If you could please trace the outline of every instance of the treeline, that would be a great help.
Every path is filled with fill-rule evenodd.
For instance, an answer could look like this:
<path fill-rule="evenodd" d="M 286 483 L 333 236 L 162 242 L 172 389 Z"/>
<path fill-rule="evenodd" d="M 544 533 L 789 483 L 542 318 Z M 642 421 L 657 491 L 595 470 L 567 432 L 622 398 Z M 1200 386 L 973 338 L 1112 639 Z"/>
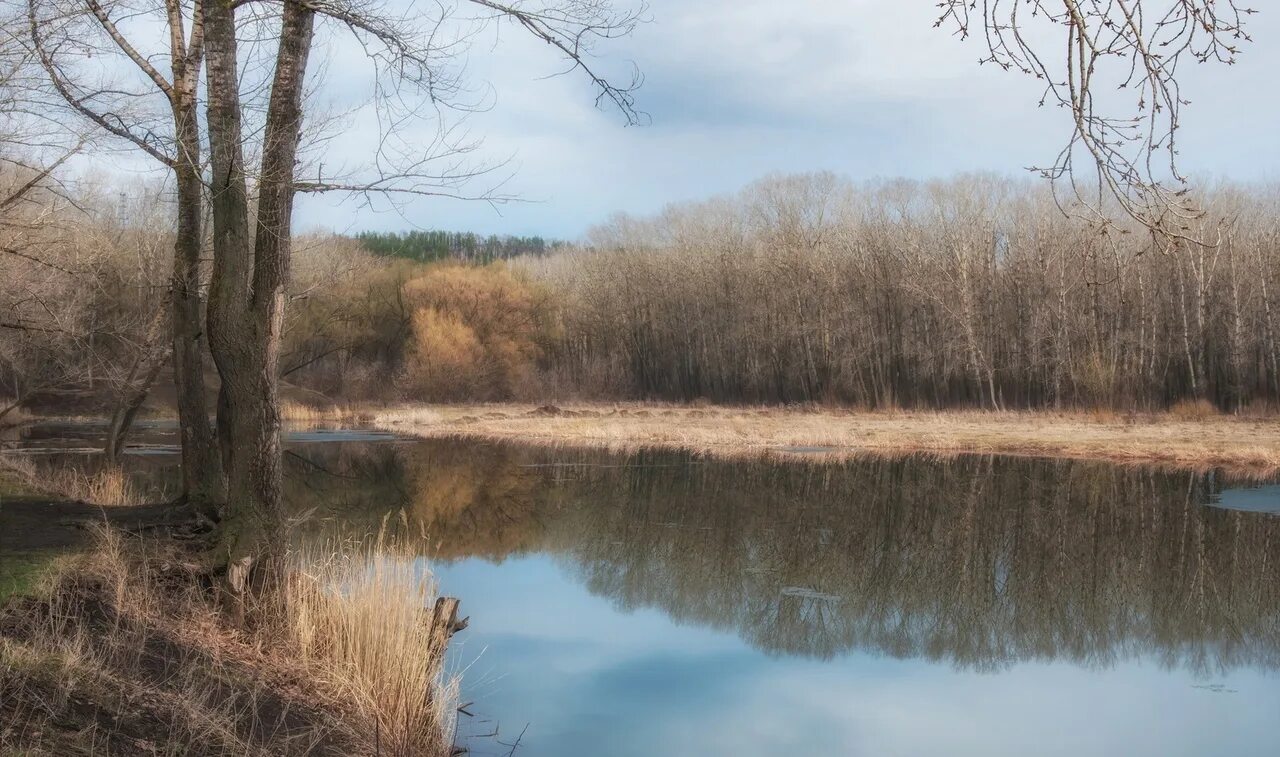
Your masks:
<path fill-rule="evenodd" d="M 591 246 L 524 265 L 559 297 L 563 332 L 555 347 L 550 387 L 586 396 L 741 403 L 825 403 L 871 407 L 1075 407 L 1160 408 L 1183 399 L 1203 398 L 1225 409 L 1275 401 L 1280 374 L 1276 340 L 1280 258 L 1280 205 L 1275 187 L 1220 187 L 1202 197 L 1207 212 L 1182 239 L 1155 238 L 1144 229 L 1102 229 L 1064 215 L 1043 185 L 979 175 L 928 183 L 894 181 L 857 185 L 828 174 L 768 178 L 733 196 L 668 208 L 652 218 L 620 217 L 591 233 Z"/>
<path fill-rule="evenodd" d="M 378 253 L 368 240 L 322 235 L 298 239 L 281 356 L 283 380 L 317 400 L 420 401 L 602 399 L 824 404 L 861 407 L 1107 408 L 1157 410 L 1184 400 L 1209 401 L 1224 410 L 1274 411 L 1279 403 L 1280 192 L 1274 187 L 1220 186 L 1200 198 L 1207 210 L 1183 238 L 1156 238 L 1144 229 L 1100 228 L 1064 214 L 1042 184 L 977 175 L 929 183 L 896 181 L 857 185 L 826 174 L 768 178 L 732 196 L 668 208 L 650 218 L 618 217 L 590 233 L 586 244 L 484 264 L 448 259 L 428 263 Z M 103 188 L 68 202 L 30 205 L 40 223 L 9 225 L 5 245 L 27 256 L 6 255 L 0 290 L 0 410 L 83 397 L 102 403 L 137 383 L 136 375 L 168 340 L 162 311 L 171 239 L 152 189 L 125 203 Z"/>
<path fill-rule="evenodd" d="M 495 400 L 539 396 L 550 353 L 559 332 L 555 294 L 513 267 L 500 263 L 482 267 L 451 263 L 422 264 L 374 260 L 371 265 L 349 266 L 295 301 L 287 314 L 281 372 L 286 380 L 339 400 Z"/>
<path fill-rule="evenodd" d="M 749 403 L 815 403 L 862 407 L 1107 408 L 1157 410 L 1184 400 L 1211 402 L 1222 409 L 1274 410 L 1280 376 L 1276 291 L 1280 288 L 1280 196 L 1275 187 L 1219 186 L 1201 198 L 1206 211 L 1182 238 L 1158 238 L 1142 228 L 1101 227 L 1068 216 L 1042 184 L 981 175 L 934 182 L 889 181 L 858 185 L 825 173 L 765 179 L 732 196 L 668 208 L 652 218 L 618 217 L 590 233 L 587 244 L 483 267 L 422 266 L 396 269 L 400 288 L 391 300 L 397 326 L 351 349 L 393 356 L 393 364 L 364 363 L 354 373 L 380 375 L 369 387 L 378 397 L 417 400 L 586 398 Z M 317 388 L 345 394 L 348 369 L 322 359 L 297 379 L 320 378 Z M 364 295 L 312 300 L 312 323 L 327 323 Z M 333 348 L 333 340 L 320 336 L 303 351 L 312 357 Z"/>
<path fill-rule="evenodd" d="M 0 426 L 26 413 L 108 415 L 137 400 L 144 410 L 172 414 L 176 400 L 172 379 L 170 297 L 175 236 L 171 224 L 172 198 L 164 186 L 147 182 L 124 183 L 87 177 L 47 188 L 38 186 L 0 213 Z M 304 304 L 319 293 L 352 297 L 347 312 L 377 293 L 368 286 L 361 286 L 358 297 L 343 285 L 387 268 L 350 238 L 315 234 L 294 236 L 294 276 L 290 322 L 305 310 Z M 0 171 L 0 197 L 31 180 L 33 173 L 10 167 Z M 390 365 L 396 356 L 383 354 L 377 358 Z"/>
<path fill-rule="evenodd" d="M 141 185 L 117 195 L 113 187 L 86 182 L 72 189 L 64 187 L 57 192 L 40 187 L 26 194 L 0 215 L 0 423 L 17 411 L 56 408 L 62 412 L 75 412 L 99 403 L 119 392 L 141 355 L 163 341 L 168 332 L 165 292 L 173 242 L 155 192 Z M 0 195 L 31 180 L 35 173 L 23 170 L 0 171 Z"/>
<path fill-rule="evenodd" d="M 402 258 L 422 263 L 449 260 L 483 264 L 524 255 L 541 256 L 561 247 L 564 243 L 554 240 L 547 240 L 540 236 L 482 236 L 470 232 L 426 231 L 401 232 L 361 232 L 355 237 L 368 250 L 377 256 Z"/>

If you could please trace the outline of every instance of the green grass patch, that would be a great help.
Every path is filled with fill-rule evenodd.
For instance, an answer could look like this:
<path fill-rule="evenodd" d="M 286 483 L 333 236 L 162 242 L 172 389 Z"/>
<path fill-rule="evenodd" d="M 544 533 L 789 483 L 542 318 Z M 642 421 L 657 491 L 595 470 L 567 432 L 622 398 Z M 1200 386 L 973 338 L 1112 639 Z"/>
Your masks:
<path fill-rule="evenodd" d="M 47 551 L 43 552 L 6 554 L 0 562 L 0 606 L 11 596 L 32 594 L 40 579 L 54 564 L 61 555 L 61 551 Z"/>

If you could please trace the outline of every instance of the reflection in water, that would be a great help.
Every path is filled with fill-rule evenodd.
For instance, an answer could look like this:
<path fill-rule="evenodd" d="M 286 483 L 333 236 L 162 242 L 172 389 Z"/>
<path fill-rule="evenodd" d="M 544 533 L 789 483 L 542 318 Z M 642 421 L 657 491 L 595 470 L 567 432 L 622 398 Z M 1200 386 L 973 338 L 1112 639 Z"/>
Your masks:
<path fill-rule="evenodd" d="M 1275 755 L 1277 751 L 1280 518 L 1263 512 L 1274 486 L 1244 492 L 1208 475 L 1129 469 L 1084 462 L 989 458 L 868 460 L 831 464 L 795 456 L 786 463 L 712 461 L 681 453 L 611 454 L 462 442 L 418 442 L 378 434 L 287 434 L 287 496 L 308 529 L 376 529 L 385 516 L 402 511 L 433 536 L 442 587 L 461 597 L 474 622 L 450 649 L 476 716 L 462 723 L 471 754 L 508 755 L 511 741 L 529 724 L 517 754 L 527 757 L 648 757 L 655 754 L 994 754 Z M 135 439 L 147 453 L 128 457 L 131 471 L 157 485 L 177 475 L 172 429 L 144 428 Z M 65 426 L 18 441 L 28 449 L 64 449 L 63 458 L 40 456 L 43 463 L 94 464 L 64 451 L 93 447 L 99 430 Z"/>
<path fill-rule="evenodd" d="M 1280 517 L 1206 507 L 1218 488 L 1211 476 L 1122 468 L 1089 462 L 970 457 L 949 460 L 871 459 L 841 463 L 713 461 L 673 452 L 648 452 L 627 456 L 452 441 L 297 448 L 289 463 L 293 498 L 343 520 L 379 519 L 389 506 L 406 509 L 440 544 L 437 560 L 479 556 L 493 560 L 547 551 L 591 590 L 624 609 L 657 608 L 678 622 L 729 630 L 768 653 L 826 658 L 858 650 L 987 670 L 1036 659 L 1102 668 L 1133 657 L 1153 657 L 1165 666 L 1207 671 L 1249 666 L 1273 669 L 1280 660 Z"/>

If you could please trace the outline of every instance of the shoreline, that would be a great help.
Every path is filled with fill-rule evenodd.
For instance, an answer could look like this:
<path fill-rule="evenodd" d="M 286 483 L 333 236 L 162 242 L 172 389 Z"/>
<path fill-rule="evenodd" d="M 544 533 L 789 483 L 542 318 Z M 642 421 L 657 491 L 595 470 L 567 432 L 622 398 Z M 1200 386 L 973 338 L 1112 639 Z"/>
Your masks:
<path fill-rule="evenodd" d="M 259 594 L 251 623 L 238 622 L 211 588 L 204 557 L 206 534 L 185 528 L 130 532 L 110 523 L 114 509 L 126 516 L 155 506 L 100 508 L 101 518 L 73 543 L 48 544 L 49 550 L 20 554 L 32 564 L 19 572 L 0 571 L 0 753 L 85 753 L 222 755 L 227 754 L 396 754 L 449 755 L 453 746 L 458 677 L 444 668 L 444 650 L 458 625 L 456 600 L 435 597 L 400 542 L 381 533 L 360 544 L 346 540 L 303 548 L 291 554 L 289 579 Z M 33 516 L 51 508 L 94 509 L 90 504 L 48 499 L 23 503 Z M 450 601 L 454 610 L 444 626 L 438 618 Z"/>
<path fill-rule="evenodd" d="M 651 448 L 679 450 L 716 457 L 771 456 L 784 459 L 837 460 L 873 455 L 987 455 L 1071 459 L 1194 470 L 1218 469 L 1249 476 L 1280 474 L 1280 415 L 1242 416 L 1203 412 L 1188 418 L 1175 413 L 1123 413 L 1116 411 L 861 410 L 838 408 L 801 409 L 770 406 L 683 405 L 652 402 L 566 402 L 558 405 L 517 402 L 442 404 L 423 403 L 310 405 L 287 401 L 281 406 L 284 424 L 315 425 L 347 424 L 424 438 L 465 438 L 558 446 L 574 446 L 623 452 Z M 20 426 L 48 422 L 102 422 L 96 417 L 31 417 Z M 140 419 L 144 422 L 177 420 L 165 413 Z"/>
<path fill-rule="evenodd" d="M 869 455 L 931 454 L 936 455 L 983 454 L 1076 459 L 1199 470 L 1219 468 L 1232 473 L 1260 477 L 1280 472 L 1280 418 L 1254 418 L 1220 415 L 1186 420 L 1166 414 L 1132 415 L 1034 412 L 920 411 L 879 412 L 709 406 L 698 407 L 645 404 L 570 403 L 563 406 L 501 403 L 468 405 L 410 405 L 378 409 L 316 410 L 314 420 L 356 419 L 378 428 L 425 438 L 470 438 L 598 448 L 624 451 L 654 447 L 689 451 L 718 457 L 771 456 L 793 459 L 847 459 Z"/>

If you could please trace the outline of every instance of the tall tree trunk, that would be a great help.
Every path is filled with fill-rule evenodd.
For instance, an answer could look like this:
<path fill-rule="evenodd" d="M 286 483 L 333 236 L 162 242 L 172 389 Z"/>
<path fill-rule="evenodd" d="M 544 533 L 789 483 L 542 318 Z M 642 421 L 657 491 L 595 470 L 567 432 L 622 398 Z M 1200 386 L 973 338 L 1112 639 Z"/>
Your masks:
<path fill-rule="evenodd" d="M 1198 364 L 1193 356 L 1190 332 L 1190 326 L 1187 312 L 1186 289 L 1186 275 L 1181 265 L 1179 265 L 1177 274 L 1178 288 L 1178 301 L 1182 327 L 1181 334 L 1183 351 L 1187 366 L 1192 395 L 1197 398 L 1201 397 Z"/>
<path fill-rule="evenodd" d="M 187 501 L 197 507 L 220 505 L 226 500 L 225 481 L 205 385 L 203 309 L 200 276 L 200 257 L 202 246 L 202 200 L 203 186 L 200 174 L 200 142 L 194 92 L 179 92 L 185 102 L 175 103 L 174 111 L 179 153 L 175 168 L 177 191 L 177 227 L 172 284 L 172 349 L 174 378 L 181 435 L 183 483 Z"/>
<path fill-rule="evenodd" d="M 272 557 L 272 546 L 282 544 L 283 528 L 280 429 L 277 389 L 279 346 L 289 265 L 294 166 L 299 138 L 303 85 L 315 14 L 294 0 L 284 3 L 279 47 L 265 129 L 255 239 L 249 235 L 250 214 L 244 168 L 233 4 L 230 0 L 213 0 L 204 6 L 212 177 L 211 202 L 214 224 L 214 265 L 209 304 L 209 339 L 222 380 L 219 408 L 220 431 L 227 443 L 228 505 L 219 540 L 220 557 L 226 560 L 231 591 L 241 593 L 251 565 Z"/>
<path fill-rule="evenodd" d="M 1237 413 L 1243 404 L 1246 392 L 1243 359 L 1245 337 L 1240 295 L 1239 276 L 1236 263 L 1237 253 L 1233 240 L 1229 238 L 1226 244 L 1230 245 L 1228 255 L 1231 303 L 1231 328 L 1228 342 L 1229 354 L 1229 365 L 1232 383 L 1229 409 Z"/>
<path fill-rule="evenodd" d="M 1272 306 L 1267 285 L 1268 271 L 1264 270 L 1259 273 L 1259 281 L 1261 288 L 1261 297 L 1263 305 L 1263 314 L 1267 362 L 1270 369 L 1270 384 L 1273 399 L 1280 395 L 1280 360 L 1277 356 L 1277 343 L 1272 311 Z"/>

